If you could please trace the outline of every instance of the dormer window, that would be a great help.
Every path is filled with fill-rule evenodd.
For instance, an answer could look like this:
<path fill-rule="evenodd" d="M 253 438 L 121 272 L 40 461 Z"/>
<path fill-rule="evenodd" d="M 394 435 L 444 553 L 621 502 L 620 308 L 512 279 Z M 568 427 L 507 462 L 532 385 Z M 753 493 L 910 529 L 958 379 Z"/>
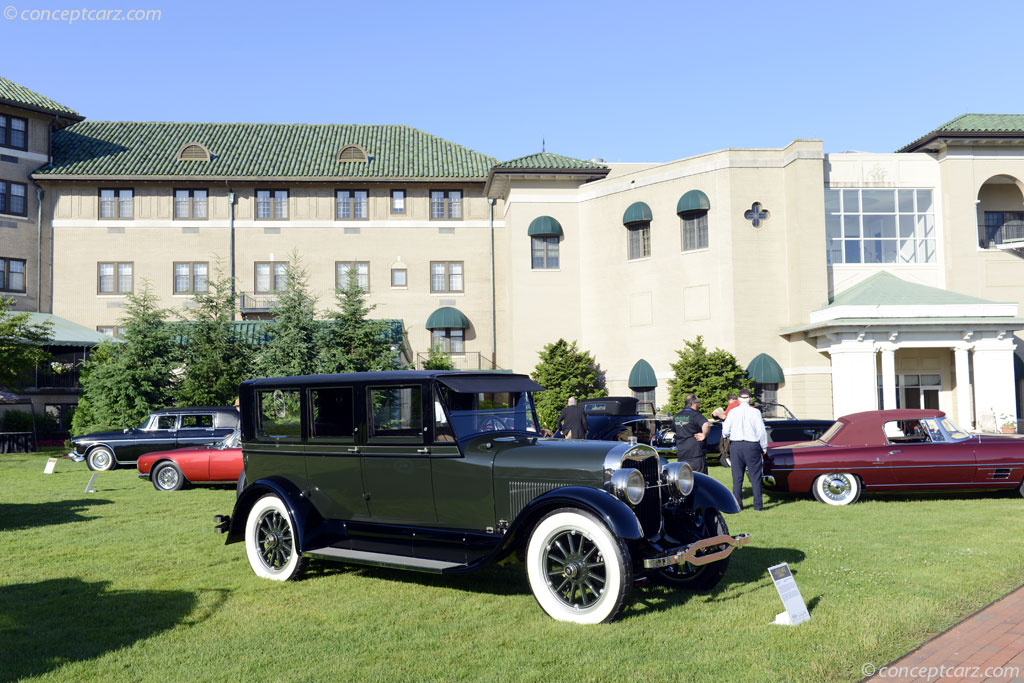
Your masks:
<path fill-rule="evenodd" d="M 179 150 L 178 157 L 178 161 L 210 161 L 211 155 L 209 151 L 200 143 L 188 143 Z"/>
<path fill-rule="evenodd" d="M 368 161 L 368 156 L 365 150 L 359 145 L 352 144 L 342 147 L 338 154 L 338 162 L 364 162 Z"/>

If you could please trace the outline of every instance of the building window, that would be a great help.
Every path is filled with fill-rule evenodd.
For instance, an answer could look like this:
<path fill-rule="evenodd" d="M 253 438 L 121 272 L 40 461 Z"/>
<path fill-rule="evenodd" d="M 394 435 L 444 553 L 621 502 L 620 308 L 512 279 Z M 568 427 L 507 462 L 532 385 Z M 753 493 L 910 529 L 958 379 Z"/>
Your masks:
<path fill-rule="evenodd" d="M 1000 212 L 984 211 L 984 224 L 979 227 L 979 246 L 984 249 L 993 248 L 997 245 L 1013 241 L 1024 240 L 1024 212 L 1018 211 L 1006 211 Z"/>
<path fill-rule="evenodd" d="M 444 328 L 432 330 L 432 348 L 441 348 L 447 353 L 455 355 L 460 355 L 465 353 L 464 340 L 464 330 L 459 328 Z"/>
<path fill-rule="evenodd" d="M 25 272 L 26 264 L 25 260 L 7 258 L 0 257 L 0 291 L 5 292 L 13 292 L 24 293 L 26 290 Z"/>
<path fill-rule="evenodd" d="M 896 396 L 896 409 L 920 409 L 939 410 L 939 394 L 942 389 L 941 374 L 904 374 L 895 376 Z M 878 407 L 883 406 L 883 379 L 881 375 L 877 375 Z"/>
<path fill-rule="evenodd" d="M 288 218 L 288 190 L 256 190 L 256 219 L 263 220 L 283 220 Z"/>
<path fill-rule="evenodd" d="M 462 219 L 462 190 L 456 190 L 444 191 L 434 190 L 430 192 L 431 200 L 431 219 Z"/>
<path fill-rule="evenodd" d="M 27 119 L 5 115 L 0 115 L 0 146 L 23 150 L 27 150 L 27 130 L 28 124 Z"/>
<path fill-rule="evenodd" d="M 430 262 L 431 276 L 430 282 L 431 292 L 464 292 L 463 273 L 463 262 Z"/>
<path fill-rule="evenodd" d="M 204 293 L 208 291 L 208 262 L 175 262 L 173 266 L 174 270 L 174 294 L 185 294 Z"/>
<path fill-rule="evenodd" d="M 682 251 L 689 251 L 703 249 L 707 249 L 709 244 L 708 237 L 708 229 L 707 212 L 686 214 L 680 215 L 681 225 L 681 231 Z"/>
<path fill-rule="evenodd" d="M 6 181 L 0 181 L 0 213 L 22 216 L 27 216 L 27 205 L 26 201 L 27 187 L 25 184 Z"/>
<path fill-rule="evenodd" d="M 336 289 L 344 289 L 348 287 L 349 274 L 353 268 L 355 269 L 356 279 L 360 289 L 364 292 L 369 292 L 369 262 L 336 262 Z"/>
<path fill-rule="evenodd" d="M 391 268 L 391 287 L 407 287 L 407 269 L 403 267 L 401 268 Z"/>
<path fill-rule="evenodd" d="M 628 240 L 628 256 L 629 260 L 634 260 L 651 256 L 650 241 L 650 223 L 645 222 L 627 226 Z"/>
<path fill-rule="evenodd" d="M 390 213 L 395 214 L 405 214 L 406 191 L 402 189 L 397 189 L 395 190 L 391 190 L 390 197 L 391 195 Z"/>
<path fill-rule="evenodd" d="M 336 220 L 363 220 L 368 218 L 368 190 L 336 190 Z"/>
<path fill-rule="evenodd" d="M 133 219 L 133 190 L 126 188 L 109 188 L 99 190 L 99 219 Z"/>
<path fill-rule="evenodd" d="M 255 291 L 264 293 L 274 291 L 282 291 L 287 289 L 287 262 L 257 262 L 255 265 Z"/>
<path fill-rule="evenodd" d="M 116 338 L 121 336 L 123 332 L 123 328 L 119 326 L 109 325 L 101 325 L 96 327 L 97 331 L 103 334 L 105 334 L 111 337 Z"/>
<path fill-rule="evenodd" d="M 208 191 L 204 189 L 202 190 L 174 190 L 174 219 L 206 219 L 208 216 L 207 210 L 208 196 Z"/>
<path fill-rule="evenodd" d="M 632 390 L 633 396 L 638 400 L 637 409 L 638 414 L 654 414 L 656 389 L 652 389 L 643 391 Z"/>
<path fill-rule="evenodd" d="M 931 189 L 825 189 L 825 204 L 827 259 L 829 264 L 884 264 L 935 263 L 937 239 Z"/>
<path fill-rule="evenodd" d="M 133 262 L 99 262 L 98 268 L 97 294 L 125 294 L 133 292 Z"/>
<path fill-rule="evenodd" d="M 531 263 L 533 269 L 555 269 L 559 268 L 559 236 L 535 236 L 531 238 L 532 244 L 532 256 Z"/>

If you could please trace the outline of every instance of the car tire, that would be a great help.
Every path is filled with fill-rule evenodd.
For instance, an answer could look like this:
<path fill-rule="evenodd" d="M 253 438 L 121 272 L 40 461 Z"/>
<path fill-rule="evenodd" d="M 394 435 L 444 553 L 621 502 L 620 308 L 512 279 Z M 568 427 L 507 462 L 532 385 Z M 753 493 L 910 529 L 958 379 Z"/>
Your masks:
<path fill-rule="evenodd" d="M 254 573 L 263 578 L 280 581 L 294 580 L 300 575 L 306 559 L 297 553 L 297 537 L 294 523 L 286 507 L 279 497 L 269 493 L 258 500 L 249 512 L 245 529 L 245 540 L 247 555 Z"/>
<path fill-rule="evenodd" d="M 860 479 L 855 474 L 840 472 L 819 475 L 814 481 L 812 487 L 813 494 L 818 501 L 829 505 L 838 506 L 854 504 L 859 498 L 862 491 L 862 485 Z"/>
<path fill-rule="evenodd" d="M 177 464 L 170 461 L 161 461 L 152 468 L 150 479 L 155 489 L 159 491 L 175 491 L 180 490 L 186 485 L 187 481 Z"/>
<path fill-rule="evenodd" d="M 686 563 L 671 566 L 658 571 L 658 577 L 662 583 L 677 588 L 698 591 L 707 591 L 717 586 L 724 576 L 731 558 L 722 560 L 703 565 L 693 565 Z M 722 514 L 716 511 L 709 511 L 705 516 L 705 521 L 703 532 L 705 538 L 729 533 L 728 527 Z M 710 512 L 714 512 L 713 517 Z"/>
<path fill-rule="evenodd" d="M 528 580 L 535 598 L 543 610 L 555 620 L 584 624 L 611 622 L 620 615 L 627 601 L 632 585 L 632 566 L 629 551 L 624 542 L 612 533 L 606 525 L 590 513 L 570 508 L 555 510 L 543 518 L 532 531 L 527 545 L 526 560 Z"/>
<path fill-rule="evenodd" d="M 86 455 L 86 462 L 88 469 L 96 472 L 109 471 L 115 469 L 116 463 L 112 450 L 104 446 L 98 446 L 88 451 Z"/>

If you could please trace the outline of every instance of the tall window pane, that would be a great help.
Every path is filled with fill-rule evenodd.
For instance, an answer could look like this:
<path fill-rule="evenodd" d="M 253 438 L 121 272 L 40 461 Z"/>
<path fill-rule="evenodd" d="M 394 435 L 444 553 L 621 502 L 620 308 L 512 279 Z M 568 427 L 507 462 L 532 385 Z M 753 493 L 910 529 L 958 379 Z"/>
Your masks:
<path fill-rule="evenodd" d="M 277 291 L 284 291 L 287 287 L 287 280 L 286 276 L 287 272 L 287 263 L 273 263 L 274 279 L 274 289 Z"/>
<path fill-rule="evenodd" d="M 449 208 L 448 217 L 454 219 L 462 217 L 462 191 L 450 191 L 448 194 Z"/>
<path fill-rule="evenodd" d="M 267 219 L 271 217 L 271 195 L 269 191 L 262 190 L 257 191 L 256 204 L 256 217 L 260 219 Z"/>
<path fill-rule="evenodd" d="M 119 190 L 118 195 L 119 199 L 118 214 L 119 218 L 133 218 L 133 191 L 129 189 Z"/>
<path fill-rule="evenodd" d="M 101 263 L 99 266 L 99 284 L 98 289 L 100 293 L 113 293 L 115 284 L 114 275 L 114 263 Z"/>
<path fill-rule="evenodd" d="M 431 191 L 431 219 L 441 219 L 445 217 L 445 193 L 438 191 Z"/>
<path fill-rule="evenodd" d="M 100 191 L 100 210 L 99 214 L 100 218 L 112 218 L 116 217 L 115 194 L 114 190 L 107 190 L 105 189 Z"/>
<path fill-rule="evenodd" d="M 190 266 L 186 263 L 177 263 L 175 266 L 175 274 L 174 287 L 176 293 L 185 293 L 189 291 L 190 279 Z"/>
<path fill-rule="evenodd" d="M 255 290 L 259 292 L 266 292 L 270 290 L 270 284 L 271 280 L 270 276 L 271 270 L 271 265 L 267 263 L 256 264 Z"/>
<path fill-rule="evenodd" d="M 190 204 L 189 190 L 175 190 L 174 211 L 174 218 L 190 218 L 189 204 Z"/>
<path fill-rule="evenodd" d="M 10 183 L 10 213 L 21 215 L 26 214 L 26 186 L 19 183 Z"/>
<path fill-rule="evenodd" d="M 18 118 L 11 118 L 10 135 L 10 146 L 18 148 L 26 148 L 26 134 L 27 124 L 26 120 Z"/>
<path fill-rule="evenodd" d="M 207 200 L 208 194 L 206 190 L 193 190 L 193 202 L 192 206 L 193 214 L 193 218 L 204 219 L 207 217 Z"/>
<path fill-rule="evenodd" d="M 450 273 L 449 279 L 451 291 L 463 291 L 462 263 L 449 263 Z"/>
<path fill-rule="evenodd" d="M 25 291 L 25 261 L 12 259 L 8 261 L 9 275 L 8 290 L 20 292 Z"/>
<path fill-rule="evenodd" d="M 193 292 L 204 292 L 208 291 L 208 263 L 193 263 Z"/>
<path fill-rule="evenodd" d="M 129 263 L 118 263 L 118 292 L 131 292 L 133 289 L 133 266 Z"/>
<path fill-rule="evenodd" d="M 628 226 L 628 235 L 629 259 L 632 260 L 650 256 L 649 222 L 637 225 Z"/>
<path fill-rule="evenodd" d="M 278 190 L 274 192 L 274 219 L 288 219 L 288 192 L 285 190 Z"/>
<path fill-rule="evenodd" d="M 340 220 L 350 219 L 351 217 L 350 192 L 342 190 L 344 191 L 338 191 L 336 197 L 336 218 Z"/>
<path fill-rule="evenodd" d="M 355 191 L 353 194 L 353 203 L 352 210 L 353 218 L 358 219 L 366 219 L 368 216 L 368 191 Z"/>
<path fill-rule="evenodd" d="M 446 269 L 444 263 L 433 263 L 431 266 L 431 291 L 445 291 L 445 286 Z"/>

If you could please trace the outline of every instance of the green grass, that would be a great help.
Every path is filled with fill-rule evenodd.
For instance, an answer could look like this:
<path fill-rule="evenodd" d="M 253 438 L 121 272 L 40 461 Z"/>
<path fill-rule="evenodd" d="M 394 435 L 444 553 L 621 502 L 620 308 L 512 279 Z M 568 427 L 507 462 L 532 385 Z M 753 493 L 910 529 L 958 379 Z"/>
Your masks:
<path fill-rule="evenodd" d="M 642 678 L 657 680 L 856 680 L 864 664 L 883 665 L 1024 582 L 1024 499 L 1008 493 L 871 497 L 849 508 L 832 509 L 808 499 L 768 496 L 768 512 L 745 511 L 727 518 L 731 531 L 752 533 L 752 543 L 735 554 L 723 583 L 710 594 L 692 594 L 651 586 L 636 587 L 624 617 L 615 624 L 584 627 L 552 621 L 536 605 L 519 566 L 494 567 L 462 578 L 311 562 L 306 579 L 288 585 L 257 579 L 249 569 L 242 543 L 228 546 L 213 531 L 213 514 L 232 512 L 234 487 L 194 489 L 160 494 L 129 469 L 99 474 L 96 493 L 83 493 L 90 474 L 83 464 L 60 459 L 54 475 L 44 475 L 45 454 L 0 456 L 0 682 L 25 678 L 47 680 L 479 680 L 604 680 Z M 811 621 L 794 628 L 769 625 L 782 606 L 765 568 L 787 560 L 811 611 Z M 713 474 L 724 480 L 727 471 L 713 466 Z"/>

